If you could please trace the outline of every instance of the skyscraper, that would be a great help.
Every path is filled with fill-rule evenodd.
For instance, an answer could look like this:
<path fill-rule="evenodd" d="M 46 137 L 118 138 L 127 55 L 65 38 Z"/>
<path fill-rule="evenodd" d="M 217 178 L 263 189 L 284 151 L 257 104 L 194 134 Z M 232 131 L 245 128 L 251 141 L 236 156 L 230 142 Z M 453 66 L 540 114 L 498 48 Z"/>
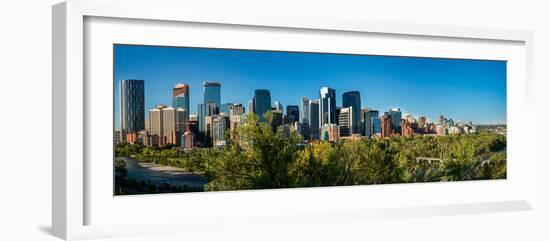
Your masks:
<path fill-rule="evenodd" d="M 226 144 L 225 139 L 225 133 L 229 126 L 229 121 L 228 116 L 222 115 L 217 115 L 213 117 L 212 124 L 212 142 L 214 146 L 222 146 Z"/>
<path fill-rule="evenodd" d="M 190 109 L 189 104 L 190 106 L 190 100 L 189 85 L 185 84 L 177 84 L 173 89 L 172 101 L 172 105 L 175 109 L 179 108 L 183 108 L 187 111 L 186 118 L 189 119 L 189 113 Z"/>
<path fill-rule="evenodd" d="M 121 135 L 123 140 L 127 133 L 136 133 L 140 131 L 145 129 L 145 120 L 144 97 L 144 81 L 142 80 L 129 79 L 129 80 L 119 80 L 120 102 L 120 115 Z"/>
<path fill-rule="evenodd" d="M 322 87 L 320 90 L 320 102 L 319 100 L 320 108 L 319 114 L 320 116 L 319 118 L 320 122 L 320 126 L 322 126 L 326 124 L 335 124 L 337 123 L 336 118 L 336 93 L 334 89 L 327 87 Z"/>
<path fill-rule="evenodd" d="M 210 116 L 218 114 L 218 109 L 215 103 L 204 103 L 198 105 L 198 112 L 197 119 L 199 127 L 199 132 L 201 136 L 201 138 L 204 137 L 205 133 L 206 133 L 205 118 L 208 116 Z"/>
<path fill-rule="evenodd" d="M 374 127 L 373 123 L 373 119 L 374 117 L 378 117 L 379 113 L 377 110 L 367 110 L 364 114 L 364 124 L 365 136 L 369 137 L 376 133 L 374 133 L 374 131 L 373 127 Z"/>
<path fill-rule="evenodd" d="M 248 101 L 248 112 L 246 113 L 252 113 L 256 112 L 254 110 L 254 98 Z"/>
<path fill-rule="evenodd" d="M 352 106 L 344 108 L 341 108 L 339 116 L 339 120 L 340 136 L 344 137 L 346 136 L 350 136 L 354 133 L 352 131 L 354 128 L 353 123 L 354 109 Z"/>
<path fill-rule="evenodd" d="M 274 104 L 275 110 L 280 111 L 284 111 L 283 108 L 283 106 L 281 102 L 279 101 L 275 101 Z"/>
<path fill-rule="evenodd" d="M 400 134 L 401 134 L 401 125 L 402 113 L 400 109 L 398 108 L 393 108 L 386 112 L 390 115 L 391 115 L 392 124 L 392 128 L 395 133 Z"/>
<path fill-rule="evenodd" d="M 438 120 L 438 124 L 440 125 L 444 125 L 445 124 L 445 120 L 446 120 L 444 116 L 445 115 L 440 115 Z"/>
<path fill-rule="evenodd" d="M 227 113 L 225 114 L 229 115 L 231 107 L 233 106 L 233 103 L 225 103 L 220 106 L 219 113 Z"/>
<path fill-rule="evenodd" d="M 342 94 L 342 105 L 344 108 L 349 107 L 353 107 L 352 125 L 351 134 L 359 134 L 361 129 L 359 123 L 361 118 L 360 113 L 361 103 L 360 92 L 358 91 L 349 91 Z"/>
<path fill-rule="evenodd" d="M 218 82 L 203 81 L 204 93 L 204 99 L 203 103 L 215 103 L 217 108 L 221 108 L 221 84 Z"/>
<path fill-rule="evenodd" d="M 425 116 L 421 116 L 418 118 L 418 122 L 419 128 L 424 128 L 426 124 L 426 118 Z"/>
<path fill-rule="evenodd" d="M 366 136 L 365 125 L 366 127 L 365 122 L 365 116 L 366 112 L 370 109 L 366 108 L 361 108 L 360 113 L 360 130 L 362 134 L 362 135 Z"/>
<path fill-rule="evenodd" d="M 319 101 L 320 100 L 317 99 L 313 100 L 309 100 L 309 107 L 308 105 L 309 111 L 309 118 L 308 116 L 309 124 L 309 130 L 311 138 L 312 139 L 317 140 L 315 139 L 319 139 L 320 133 L 319 109 L 320 109 L 319 105 Z"/>
<path fill-rule="evenodd" d="M 309 104 L 309 99 L 306 97 L 302 97 L 300 101 L 300 106 L 299 104 L 301 115 L 301 119 L 298 121 L 303 125 L 309 126 L 309 111 L 310 113 Z"/>
<path fill-rule="evenodd" d="M 240 116 L 244 114 L 245 112 L 245 108 L 241 105 L 243 104 L 233 104 L 229 109 L 229 117 L 236 116 Z"/>
<path fill-rule="evenodd" d="M 371 118 L 372 124 L 372 132 L 371 136 L 374 135 L 381 134 L 381 120 L 379 116 L 376 116 Z"/>
<path fill-rule="evenodd" d="M 186 110 L 182 108 L 174 109 L 173 107 L 169 107 L 165 105 L 158 105 L 154 108 L 149 110 L 149 116 L 151 128 L 151 133 L 152 138 L 157 138 L 156 142 L 159 146 L 172 145 L 179 145 L 181 140 L 181 135 L 183 132 L 183 127 L 177 124 L 183 122 L 180 118 L 185 118 L 185 114 Z"/>
<path fill-rule="evenodd" d="M 265 89 L 257 89 L 255 90 L 254 101 L 254 112 L 260 121 L 266 121 L 264 117 L 264 114 L 271 110 L 271 98 L 269 90 Z"/>
<path fill-rule="evenodd" d="M 299 107 L 296 105 L 287 105 L 287 109 L 286 111 L 288 118 L 289 119 L 291 123 L 299 121 L 299 116 L 300 118 L 299 111 Z"/>
<path fill-rule="evenodd" d="M 394 132 L 392 122 L 392 117 L 390 113 L 386 112 L 381 118 L 381 137 L 390 137 Z"/>

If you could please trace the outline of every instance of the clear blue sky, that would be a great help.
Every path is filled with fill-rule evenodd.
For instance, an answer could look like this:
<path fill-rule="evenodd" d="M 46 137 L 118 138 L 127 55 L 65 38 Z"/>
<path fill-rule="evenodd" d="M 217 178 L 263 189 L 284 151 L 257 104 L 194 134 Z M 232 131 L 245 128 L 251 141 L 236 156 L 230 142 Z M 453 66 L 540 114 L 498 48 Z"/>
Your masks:
<path fill-rule="evenodd" d="M 298 105 L 300 97 L 318 98 L 320 88 L 325 85 L 336 89 L 337 105 L 341 106 L 342 92 L 353 90 L 360 90 L 362 107 L 374 108 L 382 112 L 396 106 L 405 113 L 412 114 L 416 117 L 423 115 L 435 122 L 440 114 L 455 120 L 470 121 L 477 123 L 506 123 L 506 61 L 444 59 L 403 57 L 308 53 L 171 47 L 114 45 L 115 59 L 114 77 L 115 95 L 115 128 L 119 128 L 119 112 L 118 79 L 143 79 L 145 83 L 145 111 L 158 104 L 171 105 L 171 90 L 176 83 L 186 83 L 190 85 L 190 104 L 191 114 L 196 113 L 197 105 L 202 102 L 202 81 L 208 80 L 221 82 L 221 102 L 242 103 L 246 108 L 248 100 L 253 97 L 254 89 L 270 89 L 272 101 L 279 100 L 284 105 Z"/>

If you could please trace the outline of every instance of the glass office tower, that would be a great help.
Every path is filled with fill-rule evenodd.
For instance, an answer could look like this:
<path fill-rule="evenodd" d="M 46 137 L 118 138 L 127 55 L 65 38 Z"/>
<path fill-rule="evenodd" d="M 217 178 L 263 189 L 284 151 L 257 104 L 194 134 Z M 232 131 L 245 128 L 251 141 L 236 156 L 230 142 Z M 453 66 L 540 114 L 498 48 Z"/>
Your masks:
<path fill-rule="evenodd" d="M 375 128 L 374 118 L 378 118 L 379 112 L 376 110 L 367 110 L 364 114 L 364 124 L 365 136 L 369 137 L 375 134 L 376 133 Z"/>
<path fill-rule="evenodd" d="M 299 111 L 299 107 L 296 105 L 287 105 L 286 114 L 291 121 L 294 122 L 299 121 L 299 116 L 300 118 Z"/>
<path fill-rule="evenodd" d="M 188 120 L 189 118 L 189 114 L 190 108 L 189 110 L 190 100 L 189 85 L 185 84 L 177 84 L 173 89 L 173 94 L 172 105 L 174 109 L 176 109 L 181 108 L 186 110 L 185 118 Z"/>
<path fill-rule="evenodd" d="M 204 81 L 203 83 L 204 91 L 204 99 L 203 103 L 215 103 L 218 109 L 219 108 L 221 107 L 221 83 L 217 82 Z"/>
<path fill-rule="evenodd" d="M 322 87 L 320 90 L 320 109 L 319 113 L 320 127 L 321 127 L 326 124 L 335 124 L 337 123 L 336 118 L 336 93 L 334 89 L 327 87 Z"/>
<path fill-rule="evenodd" d="M 361 118 L 360 116 L 360 112 L 361 104 L 360 95 L 359 91 L 350 91 L 343 93 L 342 100 L 342 102 L 343 108 L 352 107 L 353 109 L 353 113 L 351 122 L 352 126 L 352 129 L 350 130 L 351 134 L 359 134 L 361 129 L 359 123 Z"/>
<path fill-rule="evenodd" d="M 145 120 L 144 97 L 144 80 L 129 79 L 127 80 L 119 80 L 120 108 L 120 120 L 122 141 L 124 139 L 126 133 L 135 133 L 145 129 Z"/>
<path fill-rule="evenodd" d="M 308 119 L 309 123 L 309 127 L 310 135 L 311 139 L 315 139 L 313 140 L 319 139 L 320 132 L 319 111 L 319 101 L 320 100 L 316 99 L 314 100 L 310 100 L 309 103 L 309 115 Z"/>
<path fill-rule="evenodd" d="M 388 113 L 390 114 L 392 120 L 391 122 L 393 130 L 400 134 L 401 134 L 401 127 L 402 113 L 400 109 L 398 108 L 391 108 Z"/>
<path fill-rule="evenodd" d="M 261 122 L 262 121 L 266 121 L 264 117 L 264 114 L 271 110 L 271 98 L 269 90 L 265 89 L 257 89 L 255 90 L 254 101 L 254 112 Z"/>

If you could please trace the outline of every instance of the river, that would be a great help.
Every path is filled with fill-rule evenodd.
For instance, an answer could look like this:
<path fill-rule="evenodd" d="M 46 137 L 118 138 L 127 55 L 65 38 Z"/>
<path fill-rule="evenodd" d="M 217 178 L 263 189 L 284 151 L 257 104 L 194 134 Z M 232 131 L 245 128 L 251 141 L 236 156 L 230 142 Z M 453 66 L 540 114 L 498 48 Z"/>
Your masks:
<path fill-rule="evenodd" d="M 125 163 L 128 177 L 136 180 L 150 182 L 159 185 L 165 184 L 167 183 L 171 185 L 185 187 L 183 186 L 201 188 L 207 183 L 207 180 L 201 176 L 197 174 L 185 171 L 184 169 L 151 163 L 137 162 L 139 161 L 126 157 L 121 157 Z"/>

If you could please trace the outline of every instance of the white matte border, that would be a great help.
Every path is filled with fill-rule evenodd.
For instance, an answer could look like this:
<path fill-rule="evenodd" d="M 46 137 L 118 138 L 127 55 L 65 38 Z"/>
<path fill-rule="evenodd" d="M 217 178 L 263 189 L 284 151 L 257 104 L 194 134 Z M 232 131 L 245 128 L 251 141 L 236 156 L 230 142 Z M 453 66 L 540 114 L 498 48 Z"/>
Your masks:
<path fill-rule="evenodd" d="M 517 78 L 509 78 L 508 89 L 519 90 L 513 95 L 508 91 L 508 112 L 509 129 L 512 130 L 510 106 L 511 101 L 520 111 L 516 114 L 525 114 L 528 99 L 524 96 L 531 90 L 527 89 L 532 72 L 532 34 L 528 32 L 424 25 L 340 20 L 335 20 L 272 16 L 262 16 L 254 18 L 247 16 L 209 16 L 204 12 L 186 9 L 184 3 L 142 3 L 120 4 L 99 3 L 84 1 L 71 1 L 56 6 L 54 13 L 54 52 L 53 63 L 54 93 L 60 96 L 54 98 L 54 136 L 53 159 L 54 165 L 53 224 L 54 234 L 64 238 L 79 238 L 101 236 L 154 233 L 189 230 L 195 227 L 200 230 L 209 228 L 207 224 L 217 224 L 221 227 L 231 226 L 224 221 L 240 221 L 245 224 L 249 217 L 238 214 L 234 216 L 229 215 L 217 220 L 198 221 L 183 229 L 180 224 L 174 226 L 168 225 L 172 220 L 163 218 L 161 214 L 147 211 L 141 215 L 156 224 L 141 229 L 128 224 L 116 225 L 117 221 L 111 226 L 96 224 L 84 227 L 82 224 L 84 215 L 83 195 L 84 191 L 83 173 L 85 169 L 82 158 L 84 154 L 83 132 L 84 106 L 83 88 L 83 20 L 84 16 L 103 16 L 199 22 L 212 22 L 260 26 L 264 25 L 305 29 L 332 29 L 356 32 L 371 32 L 405 34 L 399 36 L 406 38 L 412 35 L 458 37 L 459 42 L 470 39 L 501 40 L 515 40 L 526 48 L 522 50 L 521 58 L 507 59 L 513 62 L 523 58 L 523 70 L 518 70 Z M 522 173 L 529 172 L 529 177 L 523 176 L 518 192 L 512 192 L 503 199 L 497 198 L 497 202 L 491 204 L 489 208 L 483 210 L 503 210 L 524 209 L 530 205 L 520 205 L 528 200 L 532 204 L 532 189 L 535 157 L 528 153 L 523 153 L 517 157 L 525 157 L 525 162 L 518 165 Z M 315 195 L 319 191 L 331 191 L 336 197 L 358 187 L 337 187 L 336 188 L 230 192 L 192 195 L 183 194 L 182 197 L 211 197 L 238 198 L 242 195 L 261 193 L 267 201 L 280 197 L 279 192 L 289 192 L 297 201 L 303 196 Z M 140 197 L 142 205 L 153 207 L 162 203 L 157 196 Z M 532 144 L 532 134 L 528 131 L 523 133 L 518 132 L 517 142 L 527 145 Z M 396 191 L 400 185 L 385 185 L 369 188 L 382 193 Z M 488 205 L 478 198 L 476 206 L 464 204 L 471 211 Z M 439 186 L 439 184 L 408 184 L 416 186 L 421 190 Z M 290 217 L 298 218 L 309 216 L 299 214 L 291 210 Z M 530 126 L 520 115 L 517 124 Z M 355 211 L 351 209 L 347 211 L 334 211 L 342 215 Z M 460 186 L 479 186 L 472 181 Z M 413 202 L 412 210 L 418 210 L 417 206 L 423 204 Z M 428 202 L 424 204 L 438 210 L 441 205 L 434 206 Z M 260 217 L 264 214 L 270 217 L 275 216 L 265 212 L 256 214 Z M 448 210 L 455 210 L 457 207 L 443 205 Z M 509 181 L 500 181 L 498 185 L 508 185 Z M 422 192 L 414 192 L 408 196 L 422 195 Z M 313 207 L 312 211 L 318 214 L 320 209 Z M 392 202 L 399 208 L 403 203 L 397 202 Z M 510 135 L 508 147 L 512 146 L 512 139 Z M 126 213 L 133 218 L 136 213 Z M 368 217 L 363 211 L 356 210 L 358 214 L 362 213 Z M 459 198 L 453 203 L 461 203 Z M 359 202 L 353 199 L 344 201 Z M 510 150 L 508 160 L 512 159 Z M 402 52 L 395 55 L 407 55 Z M 68 126 L 55 124 L 59 122 Z M 112 86 L 112 78 L 108 81 Z M 416 216 L 413 211 L 410 216 Z M 123 215 L 125 210 L 120 210 Z"/>
<path fill-rule="evenodd" d="M 293 216 L 323 212 L 328 213 L 340 211 L 360 211 L 394 208 L 507 201 L 524 199 L 525 173 L 520 163 L 524 149 L 518 138 L 517 126 L 522 123 L 521 119 L 525 114 L 521 104 L 526 97 L 522 94 L 526 90 L 521 81 L 525 66 L 524 55 L 525 49 L 522 43 L 510 41 L 492 41 L 471 39 L 439 38 L 382 34 L 240 26 L 102 18 L 85 18 L 85 86 L 87 113 L 85 144 L 89 180 L 86 185 L 89 189 L 89 217 L 85 217 L 92 226 L 131 225 L 135 228 L 146 229 L 152 223 L 163 222 L 165 226 L 173 225 L 174 229 L 183 226 L 195 226 L 200 223 L 208 224 L 212 220 L 224 220 L 236 224 L 239 220 L 253 217 L 269 219 L 271 215 Z M 496 180 L 461 182 L 376 185 L 270 190 L 169 194 L 128 196 L 113 196 L 112 158 L 113 154 L 112 141 L 113 119 L 113 47 L 114 43 L 168 46 L 182 46 L 312 52 L 348 53 L 359 54 L 503 60 L 507 61 L 508 99 L 515 99 L 507 104 L 508 122 L 508 180 Z"/>

